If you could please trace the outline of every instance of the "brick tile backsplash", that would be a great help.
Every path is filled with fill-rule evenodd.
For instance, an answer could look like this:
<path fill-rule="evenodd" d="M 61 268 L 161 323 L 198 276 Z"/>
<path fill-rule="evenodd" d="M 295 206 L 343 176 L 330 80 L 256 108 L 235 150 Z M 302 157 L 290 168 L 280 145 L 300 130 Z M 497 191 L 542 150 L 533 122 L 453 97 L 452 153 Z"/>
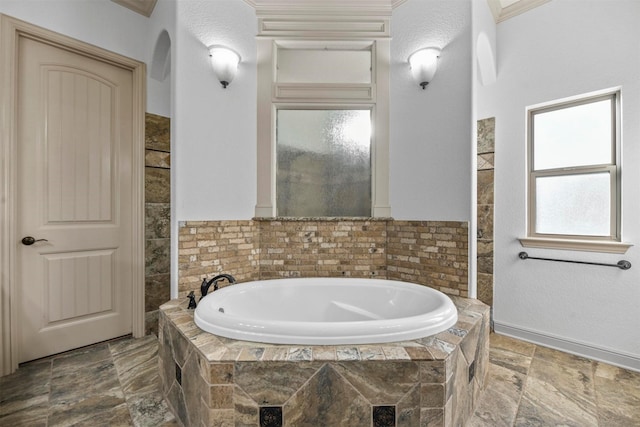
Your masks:
<path fill-rule="evenodd" d="M 179 295 L 184 296 L 191 290 L 197 290 L 204 277 L 210 278 L 221 272 L 232 274 L 239 282 L 290 277 L 366 277 L 401 280 L 427 285 L 452 295 L 468 296 L 468 224 L 463 222 L 419 221 L 397 221 L 390 219 L 347 219 L 331 218 L 289 219 L 272 218 L 234 221 L 189 221 L 179 223 Z"/>
<path fill-rule="evenodd" d="M 468 297 L 468 224 L 463 222 L 419 221 L 390 221 L 387 227 L 387 279 L 400 280 L 431 286 L 447 294 Z"/>

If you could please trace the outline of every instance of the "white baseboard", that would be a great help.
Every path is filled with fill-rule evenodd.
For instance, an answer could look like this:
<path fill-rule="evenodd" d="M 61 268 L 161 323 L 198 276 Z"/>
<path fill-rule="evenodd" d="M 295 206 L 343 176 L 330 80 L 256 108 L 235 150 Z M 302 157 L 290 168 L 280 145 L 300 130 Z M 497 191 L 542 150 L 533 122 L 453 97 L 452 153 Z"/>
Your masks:
<path fill-rule="evenodd" d="M 595 346 L 545 334 L 517 327 L 494 321 L 494 329 L 496 333 L 558 350 L 621 367 L 627 369 L 640 372 L 640 357 L 622 353 L 613 350 Z"/>

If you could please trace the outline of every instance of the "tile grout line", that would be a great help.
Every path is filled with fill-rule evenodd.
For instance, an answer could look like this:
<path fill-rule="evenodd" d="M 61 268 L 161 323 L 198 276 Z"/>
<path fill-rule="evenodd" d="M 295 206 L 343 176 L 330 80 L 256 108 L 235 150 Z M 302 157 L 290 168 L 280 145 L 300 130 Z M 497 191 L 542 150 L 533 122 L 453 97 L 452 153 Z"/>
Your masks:
<path fill-rule="evenodd" d="M 600 403 L 598 398 L 598 394 L 596 388 L 596 373 L 598 361 L 592 360 L 591 363 L 592 379 L 592 383 L 593 399 L 595 407 L 595 412 L 596 424 L 598 427 L 601 425 L 600 418 Z"/>
<path fill-rule="evenodd" d="M 122 384 L 121 374 L 116 363 L 115 364 L 114 352 L 113 354 L 111 343 L 108 343 L 108 348 L 112 363 L 114 367 L 118 381 L 119 386 L 124 398 L 124 403 L 126 404 L 128 413 L 131 420 L 132 425 L 134 425 L 133 418 L 133 414 L 132 414 L 130 406 L 128 402 L 127 395 L 124 388 Z"/>
<path fill-rule="evenodd" d="M 516 412 L 513 421 L 512 427 L 515 427 L 517 422 L 518 416 L 520 412 L 522 399 L 525 393 L 529 377 L 531 366 L 533 362 L 535 355 L 538 350 L 538 346 L 535 344 L 534 350 L 531 356 L 531 359 L 527 367 L 526 373 L 523 382 L 523 386 L 519 398 L 517 402 Z"/>
<path fill-rule="evenodd" d="M 47 411 L 46 418 L 45 422 L 47 427 L 49 426 L 49 419 L 51 411 L 51 388 L 53 376 L 53 357 L 49 362 L 49 379 L 48 383 L 47 400 Z"/>

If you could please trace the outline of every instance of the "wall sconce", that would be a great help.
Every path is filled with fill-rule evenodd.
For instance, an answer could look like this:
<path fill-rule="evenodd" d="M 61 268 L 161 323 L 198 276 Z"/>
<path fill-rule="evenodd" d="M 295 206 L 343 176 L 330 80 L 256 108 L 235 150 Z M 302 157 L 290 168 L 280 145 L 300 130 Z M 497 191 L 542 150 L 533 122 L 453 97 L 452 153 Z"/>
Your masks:
<path fill-rule="evenodd" d="M 424 90 L 435 74 L 437 69 L 437 63 L 441 50 L 436 48 L 425 48 L 417 51 L 410 55 L 408 59 L 414 78 Z"/>
<path fill-rule="evenodd" d="M 240 59 L 240 55 L 228 48 L 220 45 L 214 45 L 209 47 L 209 54 L 214 73 L 224 88 L 226 88 L 233 79 L 235 77 Z"/>

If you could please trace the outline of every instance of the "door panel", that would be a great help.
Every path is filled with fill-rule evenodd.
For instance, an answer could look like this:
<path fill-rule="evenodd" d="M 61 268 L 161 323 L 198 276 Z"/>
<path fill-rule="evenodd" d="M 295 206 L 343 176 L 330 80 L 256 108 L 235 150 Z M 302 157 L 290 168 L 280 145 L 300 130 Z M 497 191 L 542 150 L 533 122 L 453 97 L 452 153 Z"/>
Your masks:
<path fill-rule="evenodd" d="M 110 250 L 89 251 L 49 254 L 43 255 L 45 275 L 45 280 L 48 284 L 45 301 L 43 316 L 45 325 L 59 325 L 63 322 L 72 322 L 80 318 L 86 319 L 91 317 L 100 316 L 113 312 L 113 292 L 112 273 L 114 266 L 114 251 Z"/>
<path fill-rule="evenodd" d="M 133 80 L 132 72 L 114 65 L 25 37 L 19 38 L 18 84 L 18 229 L 21 235 L 47 240 L 27 246 L 21 244 L 18 253 L 20 265 L 19 277 L 21 298 L 19 362 L 26 361 L 130 333 L 132 329 L 132 222 L 130 206 L 132 202 L 132 180 L 131 161 L 134 149 L 132 124 Z"/>
<path fill-rule="evenodd" d="M 47 202 L 45 205 L 47 222 L 111 221 L 112 217 L 113 196 L 111 179 L 114 160 L 114 151 L 112 146 L 114 141 L 112 125 L 113 119 L 111 108 L 117 92 L 114 85 L 103 81 L 98 76 L 81 74 L 77 70 L 59 67 L 43 67 L 43 90 L 46 95 L 45 117 L 47 124 L 46 138 L 47 144 L 47 178 L 45 182 Z"/>

